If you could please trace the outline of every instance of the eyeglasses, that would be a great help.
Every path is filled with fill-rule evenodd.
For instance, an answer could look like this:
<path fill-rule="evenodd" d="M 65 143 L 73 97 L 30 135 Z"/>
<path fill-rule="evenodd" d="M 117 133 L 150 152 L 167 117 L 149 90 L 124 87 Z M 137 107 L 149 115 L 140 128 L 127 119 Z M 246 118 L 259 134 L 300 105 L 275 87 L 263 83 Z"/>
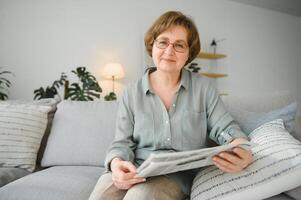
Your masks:
<path fill-rule="evenodd" d="M 185 42 L 181 41 L 178 41 L 174 43 L 169 42 L 169 40 L 165 39 L 156 39 L 155 42 L 156 47 L 160 49 L 166 49 L 170 44 L 174 47 L 173 48 L 176 52 L 183 53 L 187 50 L 188 46 Z"/>

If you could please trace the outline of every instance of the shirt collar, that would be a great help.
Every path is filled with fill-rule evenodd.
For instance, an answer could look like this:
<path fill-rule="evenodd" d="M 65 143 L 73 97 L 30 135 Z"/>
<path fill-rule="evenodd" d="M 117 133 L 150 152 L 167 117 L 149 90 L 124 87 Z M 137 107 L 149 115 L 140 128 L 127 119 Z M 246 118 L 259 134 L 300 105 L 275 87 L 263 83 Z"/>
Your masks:
<path fill-rule="evenodd" d="M 153 67 L 148 69 L 147 69 L 142 78 L 142 85 L 143 93 L 146 94 L 149 92 L 154 93 L 151 87 L 150 86 L 149 78 L 149 74 L 157 70 Z M 189 83 L 189 72 L 185 69 L 183 68 L 181 71 L 181 76 L 180 87 L 183 87 L 184 89 L 188 89 Z"/>
<path fill-rule="evenodd" d="M 183 88 L 187 90 L 189 86 L 189 73 L 190 73 L 187 69 L 183 68 L 181 71 L 181 83 L 180 83 Z"/>
<path fill-rule="evenodd" d="M 145 72 L 142 78 L 142 83 L 143 93 L 146 94 L 147 94 L 148 91 L 153 92 L 150 86 L 149 79 L 149 74 L 155 70 L 155 68 L 153 67 L 149 68 L 145 71 Z"/>

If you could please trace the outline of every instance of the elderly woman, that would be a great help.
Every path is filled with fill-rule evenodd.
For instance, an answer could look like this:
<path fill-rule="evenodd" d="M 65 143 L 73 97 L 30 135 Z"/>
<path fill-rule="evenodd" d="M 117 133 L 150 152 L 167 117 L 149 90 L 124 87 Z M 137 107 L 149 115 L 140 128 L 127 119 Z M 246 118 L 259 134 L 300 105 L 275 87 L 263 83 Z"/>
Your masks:
<path fill-rule="evenodd" d="M 226 110 L 217 92 L 207 79 L 184 69 L 185 65 L 193 60 L 198 54 L 200 50 L 200 43 L 197 28 L 191 19 L 179 12 L 170 11 L 159 17 L 146 33 L 145 44 L 148 54 L 152 57 L 155 67 L 148 70 L 141 79 L 127 87 L 119 104 L 115 139 L 108 152 L 106 162 L 107 173 L 101 176 L 94 190 L 90 196 L 90 200 L 119 200 L 123 199 L 130 200 L 145 200 L 149 199 L 162 200 L 179 200 L 190 194 L 190 189 L 196 170 L 189 170 L 146 179 L 137 175 L 136 169 L 152 152 L 181 151 L 198 149 L 206 147 L 206 141 L 208 137 L 219 144 L 234 143 L 239 143 L 247 139 Z M 231 173 L 243 170 L 252 160 L 252 152 L 239 148 L 234 148 L 232 152 L 223 152 L 213 158 L 214 164 L 223 171 Z"/>

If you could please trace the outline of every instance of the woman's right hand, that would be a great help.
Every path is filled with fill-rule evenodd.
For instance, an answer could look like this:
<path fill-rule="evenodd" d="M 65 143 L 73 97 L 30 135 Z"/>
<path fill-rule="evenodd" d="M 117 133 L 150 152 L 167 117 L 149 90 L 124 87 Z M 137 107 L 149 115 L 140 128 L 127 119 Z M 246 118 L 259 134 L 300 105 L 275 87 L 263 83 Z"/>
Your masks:
<path fill-rule="evenodd" d="M 143 182 L 145 182 L 145 178 L 141 177 L 138 177 L 136 172 L 136 168 L 132 163 L 128 161 L 124 161 L 119 158 L 114 158 L 111 162 L 112 179 L 114 183 L 115 186 L 120 189 L 126 190 L 130 188 L 134 185 Z"/>

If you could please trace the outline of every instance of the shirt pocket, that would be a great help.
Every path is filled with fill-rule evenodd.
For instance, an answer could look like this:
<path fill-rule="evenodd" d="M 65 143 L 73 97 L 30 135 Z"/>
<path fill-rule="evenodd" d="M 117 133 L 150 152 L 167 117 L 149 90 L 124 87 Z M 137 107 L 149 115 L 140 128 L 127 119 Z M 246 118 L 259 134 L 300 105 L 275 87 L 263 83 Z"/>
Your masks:
<path fill-rule="evenodd" d="M 182 116 L 181 124 L 182 138 L 182 150 L 188 150 L 199 149 L 205 146 L 206 138 L 207 126 L 206 113 L 204 112 L 200 112 L 185 110 Z"/>
<path fill-rule="evenodd" d="M 154 123 L 153 116 L 150 114 L 137 114 L 139 115 L 135 115 L 134 121 L 135 119 L 133 138 L 134 136 L 134 139 L 137 143 L 138 147 L 140 147 L 153 146 L 154 142 Z"/>

